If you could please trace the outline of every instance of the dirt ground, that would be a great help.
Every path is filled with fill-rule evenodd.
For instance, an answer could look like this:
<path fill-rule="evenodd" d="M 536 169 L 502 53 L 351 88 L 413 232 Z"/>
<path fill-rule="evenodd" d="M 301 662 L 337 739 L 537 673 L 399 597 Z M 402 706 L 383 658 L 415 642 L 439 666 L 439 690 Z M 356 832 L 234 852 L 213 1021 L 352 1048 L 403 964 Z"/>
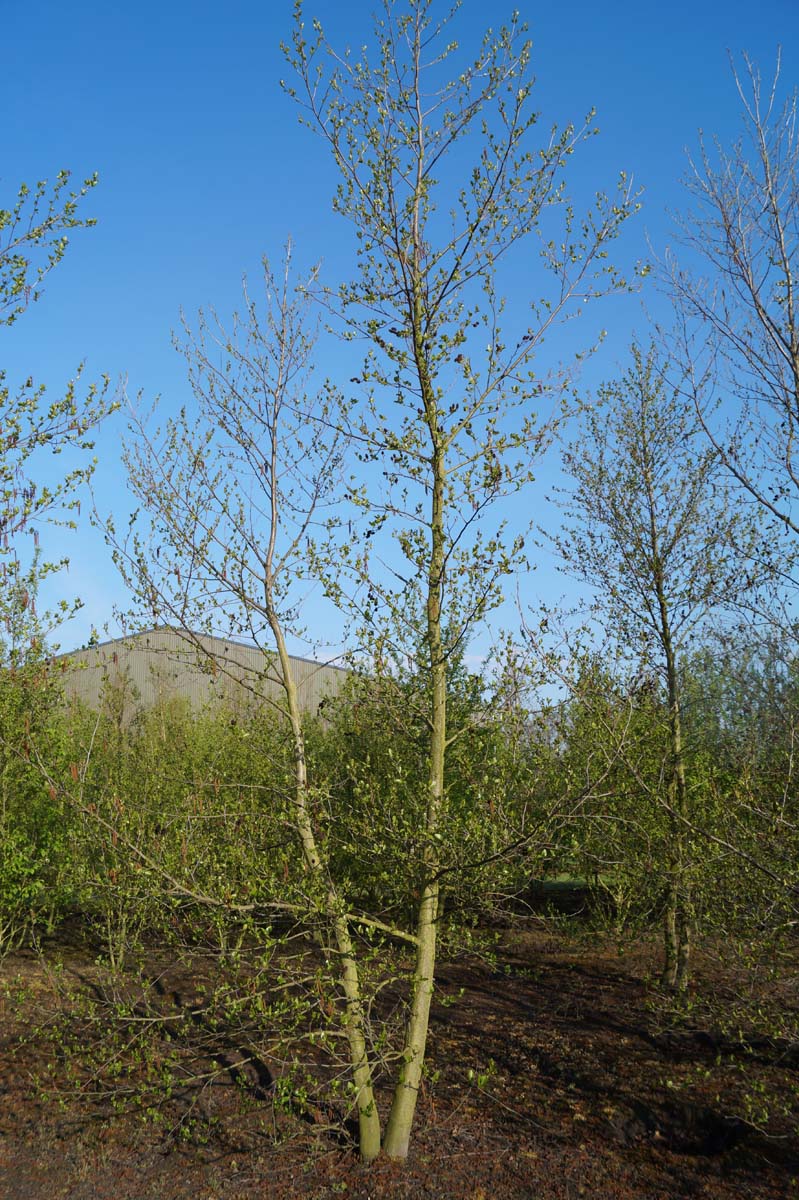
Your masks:
<path fill-rule="evenodd" d="M 295 1117 L 275 1113 L 274 1076 L 265 1062 L 248 1062 L 230 1046 L 222 1073 L 203 1089 L 201 1134 L 178 1138 L 169 1120 L 155 1124 L 115 1103 L 112 1092 L 93 1096 L 60 1076 L 58 1056 L 35 1030 L 55 1006 L 54 982 L 46 961 L 29 954 L 13 955 L 4 962 L 0 1025 L 0 1196 L 13 1200 L 216 1200 L 310 1198 L 469 1200 L 572 1200 L 655 1200 L 698 1196 L 710 1200 L 799 1196 L 799 1141 L 795 1128 L 797 1058 L 790 1047 L 762 1042 L 744 1054 L 698 1023 L 665 1023 L 647 974 L 655 968 L 655 952 L 645 945 L 620 958 L 612 947 L 574 948 L 541 928 L 505 936 L 495 965 L 474 958 L 442 964 L 432 1026 L 429 1081 L 421 1097 L 409 1162 L 360 1165 L 343 1131 L 329 1130 L 312 1110 Z M 745 1097 L 779 1098 L 788 1111 L 771 1119 L 767 1131 L 759 1128 Z M 65 949 L 63 973 L 86 977 L 89 960 L 79 949 Z M 193 1102 L 188 1091 L 169 1100 L 173 1114 Z M 61 1087 L 60 1101 L 48 1094 L 47 1079 Z"/>

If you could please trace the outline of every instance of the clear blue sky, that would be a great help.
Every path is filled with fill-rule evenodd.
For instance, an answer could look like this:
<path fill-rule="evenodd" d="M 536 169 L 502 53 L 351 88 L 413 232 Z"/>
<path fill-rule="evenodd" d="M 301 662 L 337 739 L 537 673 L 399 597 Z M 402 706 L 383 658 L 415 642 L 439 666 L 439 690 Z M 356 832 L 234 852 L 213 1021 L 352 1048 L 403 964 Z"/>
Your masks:
<path fill-rule="evenodd" d="M 209 303 L 226 315 L 238 302 L 242 272 L 255 273 L 261 253 L 276 256 L 289 233 L 306 263 L 323 257 L 327 279 L 345 276 L 353 264 L 350 231 L 329 209 L 335 175 L 320 143 L 298 126 L 296 111 L 278 86 L 286 71 L 278 44 L 291 33 L 291 0 L 234 0 L 226 6 L 178 0 L 123 5 L 76 0 L 72 3 L 6 1 L 1 10 L 5 50 L 0 88 L 0 204 L 8 205 L 20 181 L 54 176 L 64 166 L 78 178 L 98 170 L 101 181 L 86 209 L 99 220 L 96 230 L 75 234 L 66 261 L 49 280 L 45 297 L 0 343 L 4 364 L 12 379 L 32 374 L 56 391 L 84 358 L 88 376 L 128 377 L 128 392 L 179 404 L 190 399 L 181 362 L 169 344 L 182 307 L 190 316 Z M 696 148 L 699 128 L 730 142 L 740 120 L 726 52 L 747 51 L 768 76 L 782 45 L 784 87 L 793 88 L 799 80 L 799 3 L 795 0 L 677 0 L 671 3 L 520 2 L 520 12 L 529 23 L 542 124 L 578 120 L 595 105 L 602 133 L 575 161 L 572 178 L 578 191 L 610 186 L 624 168 L 644 190 L 643 211 L 621 247 L 626 262 L 664 248 L 669 239 L 669 210 L 679 209 L 686 148 Z M 85 527 L 65 545 L 73 564 L 67 583 L 87 602 L 83 616 L 61 639 L 66 645 L 82 641 L 93 623 L 101 627 L 124 597 L 99 535 Z M 616 371 L 634 330 L 645 331 L 640 299 L 616 304 L 597 318 L 610 329 L 606 345 L 586 374 L 586 387 Z M 100 508 L 124 514 L 129 508 L 118 457 L 123 421 L 115 420 L 99 435 L 96 485 Z M 305 11 L 321 18 L 334 42 L 356 46 L 369 39 L 370 0 L 323 0 Z M 502 21 L 506 9 L 465 0 L 454 31 L 465 50 L 477 42 L 489 20 Z M 524 594 L 552 599 L 567 586 L 545 559 Z M 560 349 L 555 338 L 546 352 L 555 363 Z"/>

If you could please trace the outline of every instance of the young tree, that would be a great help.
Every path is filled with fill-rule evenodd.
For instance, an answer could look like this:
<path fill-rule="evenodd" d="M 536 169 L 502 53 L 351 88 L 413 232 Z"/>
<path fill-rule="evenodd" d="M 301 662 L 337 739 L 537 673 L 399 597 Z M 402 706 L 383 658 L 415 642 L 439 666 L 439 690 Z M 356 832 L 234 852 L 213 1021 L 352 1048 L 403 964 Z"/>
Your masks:
<path fill-rule="evenodd" d="M 59 480 L 43 483 L 35 478 L 45 449 L 55 455 L 65 450 L 92 451 L 90 432 L 110 409 L 107 380 L 89 387 L 85 396 L 78 396 L 80 368 L 62 396 L 53 402 L 46 397 L 45 388 L 29 377 L 15 388 L 0 367 L 0 623 L 0 646 L 6 645 L 6 656 L 15 661 L 27 654 L 41 627 L 35 612 L 35 598 L 40 580 L 66 562 L 44 562 L 38 552 L 38 538 L 43 521 L 73 525 L 71 514 L 78 505 L 77 489 L 92 473 L 93 463 L 74 466 Z M 0 326 L 11 327 L 40 296 L 44 277 L 64 258 L 70 229 L 94 226 L 94 219 L 79 216 L 78 206 L 97 181 L 96 176 L 86 180 L 78 191 L 68 191 L 69 174 L 61 171 L 52 187 L 42 180 L 32 189 L 22 184 L 10 209 L 0 208 Z M 23 553 L 23 535 L 31 536 L 32 553 Z"/>
<path fill-rule="evenodd" d="M 40 919 L 48 904 L 58 907 L 57 879 L 63 846 L 63 815 L 58 804 L 49 800 L 40 772 L 32 761 L 31 744 L 55 742 L 53 727 L 59 688 L 42 668 L 48 617 L 35 609 L 41 580 L 67 562 L 46 561 L 39 551 L 39 534 L 45 522 L 73 526 L 79 486 L 90 477 L 94 465 L 85 458 L 92 448 L 91 429 L 109 412 L 108 380 L 79 397 L 77 378 L 69 383 L 64 394 L 54 401 L 30 376 L 16 386 L 0 364 L 0 879 L 0 953 Z M 92 226 L 95 220 L 78 215 L 80 204 L 97 181 L 92 176 L 76 191 L 69 191 L 69 173 L 61 172 L 52 186 L 42 180 L 32 189 L 23 184 L 8 208 L 0 207 L 0 329 L 5 334 L 40 297 L 44 277 L 63 259 L 71 229 Z M 65 451 L 78 453 L 61 477 L 46 469 L 44 460 Z M 70 606 L 63 602 L 57 615 L 66 615 Z"/>
<path fill-rule="evenodd" d="M 755 65 L 745 56 L 743 75 L 732 69 L 744 126 L 740 137 L 728 150 L 718 139 L 701 145 L 697 160 L 691 162 L 685 185 L 692 207 L 680 222 L 678 238 L 681 249 L 667 256 L 663 273 L 678 314 L 678 337 L 672 338 L 670 353 L 676 357 L 683 391 L 691 396 L 719 458 L 744 493 L 771 517 L 769 538 L 763 553 L 774 558 L 785 533 L 792 539 L 799 535 L 799 460 L 796 453 L 799 418 L 799 130 L 796 91 L 779 105 L 780 58 L 771 84 L 765 86 Z M 731 415 L 728 427 L 712 424 L 705 416 L 709 397 L 721 400 L 721 412 Z M 789 580 L 795 549 L 783 549 L 783 575 Z"/>
<path fill-rule="evenodd" d="M 185 346 L 196 406 L 168 422 L 159 438 L 139 426 L 126 456 L 132 487 L 153 520 L 150 534 L 117 543 L 117 557 L 152 612 L 185 632 L 226 624 L 275 654 L 276 677 L 282 682 L 297 764 L 292 823 L 302 855 L 304 915 L 323 927 L 343 999 L 340 1011 L 360 1124 L 360 1154 L 406 1157 L 424 1063 L 443 887 L 458 858 L 447 768 L 455 740 L 473 727 L 470 705 L 449 706 L 453 669 L 475 625 L 499 600 L 502 579 L 521 561 L 522 537 L 505 547 L 502 519 L 486 526 L 489 506 L 516 493 L 531 477 L 532 461 L 551 437 L 557 417 L 539 419 L 530 411 L 533 396 L 559 410 L 565 371 L 551 383 L 535 374 L 531 363 L 547 332 L 590 300 L 627 286 L 608 261 L 608 248 L 636 204 L 623 177 L 616 198 L 600 195 L 578 221 L 562 178 L 570 154 L 594 132 L 593 119 L 535 142 L 528 46 L 518 22 L 485 39 L 474 62 L 447 83 L 444 62 L 456 52 L 429 0 L 414 0 L 404 16 L 389 2 L 376 26 L 377 66 L 333 54 L 317 24 L 308 43 L 299 6 L 288 58 L 300 78 L 309 121 L 324 137 L 342 174 L 334 207 L 355 224 L 361 268 L 355 280 L 321 297 L 343 324 L 345 337 L 368 343 L 357 377 L 366 394 L 361 410 L 329 386 L 315 396 L 307 380 L 313 341 L 305 328 L 307 296 L 320 285 L 306 280 L 299 300 L 267 271 L 267 321 L 251 303 L 231 334 L 206 318 Z M 296 580 L 312 564 L 332 599 L 359 617 L 371 659 L 410 663 L 409 722 L 422 742 L 421 791 L 409 805 L 416 818 L 390 831 L 360 828 L 351 853 L 368 857 L 388 837 L 407 835 L 401 860 L 416 910 L 410 930 L 353 909 L 344 878 L 332 874 L 326 796 L 308 778 L 303 732 L 284 641 L 300 603 Z M 413 948 L 408 1017 L 385 1137 L 374 1098 L 372 1064 L 384 1037 L 372 1034 L 364 1008 L 353 936 L 357 926 L 387 934 Z M 511 335 L 502 335 L 498 267 L 514 250 L 518 267 L 524 241 L 535 243 L 528 264 L 533 302 Z M 317 528 L 332 497 L 353 504 L 352 519 Z M 458 173 L 464 185 L 446 192 L 449 219 L 435 207 L 439 181 Z M 358 476 L 339 477 L 341 450 L 352 451 Z M 393 705 L 400 691 L 396 674 L 385 689 Z M 389 539 L 382 561 L 371 547 Z"/>
<path fill-rule="evenodd" d="M 692 842 L 692 823 L 697 814 L 686 760 L 680 659 L 712 615 L 741 596 L 749 582 L 743 567 L 755 533 L 747 513 L 733 507 L 723 479 L 723 467 L 715 448 L 699 441 L 700 430 L 697 415 L 665 381 L 665 369 L 652 348 L 646 353 L 633 345 L 631 366 L 622 377 L 600 390 L 600 405 L 587 413 L 584 433 L 564 452 L 564 466 L 574 485 L 565 500 L 566 529 L 554 540 L 568 570 L 587 583 L 597 593 L 597 605 L 614 637 L 632 659 L 656 671 L 665 694 L 669 750 L 661 785 L 651 789 L 642 776 L 638 782 L 644 794 L 652 790 L 668 816 L 663 983 L 680 991 L 687 987 L 694 912 L 692 892 L 696 850 Z"/>
<path fill-rule="evenodd" d="M 565 190 L 564 172 L 570 155 L 595 131 L 592 113 L 581 128 L 554 129 L 536 145 L 537 114 L 531 110 L 530 44 L 517 17 L 497 33 L 487 33 L 473 60 L 446 73 L 458 48 L 431 0 L 411 0 L 404 11 L 388 0 L 375 24 L 374 51 L 336 53 L 315 19 L 307 36 L 300 2 L 287 58 L 301 82 L 291 92 L 303 107 L 306 122 L 326 143 L 340 176 L 333 208 L 353 225 L 358 243 L 358 273 L 325 301 L 343 323 L 345 337 L 368 347 L 354 382 L 363 387 L 363 406 L 352 422 L 364 471 L 350 492 L 368 524 L 360 548 L 337 554 L 336 571 L 325 571 L 329 591 L 344 603 L 347 570 L 363 590 L 356 598 L 365 636 L 415 658 L 425 685 L 426 791 L 417 840 L 420 877 L 411 996 L 398 1080 L 382 1146 L 389 1156 L 406 1157 L 423 1068 L 435 969 L 439 907 L 447 866 L 447 758 L 454 740 L 469 727 L 449 728 L 447 664 L 467 643 L 476 625 L 500 601 L 502 580 L 521 563 L 523 537 L 506 540 L 502 518 L 490 521 L 489 509 L 521 490 L 532 478 L 532 461 L 551 437 L 556 420 L 532 414 L 532 402 L 556 405 L 557 388 L 532 368 L 548 331 L 591 299 L 627 286 L 608 261 L 609 246 L 636 205 L 623 175 L 615 198 L 600 193 L 581 219 Z M 500 271 L 512 254 L 517 270 L 524 262 L 524 287 L 531 307 L 504 332 Z M 384 547 L 382 572 L 370 537 Z M 375 468 L 377 488 L 366 483 Z"/>
<path fill-rule="evenodd" d="M 294 775 L 291 821 L 304 863 L 305 919 L 324 926 L 333 941 L 328 960 L 345 1000 L 342 1024 L 347 1037 L 363 1158 L 375 1158 L 381 1143 L 368 1050 L 360 981 L 346 904 L 329 872 L 312 815 L 317 796 L 309 779 L 301 707 L 285 638 L 297 629 L 298 590 L 310 530 L 321 518 L 340 479 L 341 438 L 330 422 L 331 388 L 309 389 L 315 338 L 308 316 L 310 280 L 292 281 L 289 250 L 280 276 L 263 260 L 263 306 L 244 289 L 245 311 L 227 332 L 215 314 L 201 314 L 197 335 L 184 324 L 186 341 L 177 345 L 186 358 L 194 400 L 191 413 L 185 408 L 154 435 L 135 417 L 124 457 L 132 490 L 150 517 L 146 537 L 134 519 L 128 540 L 117 541 L 112 524 L 108 529 L 122 573 L 157 621 L 169 620 L 205 660 L 211 652 L 197 634 L 202 631 L 244 635 L 267 654 L 266 673 L 282 686 L 293 751 Z M 257 701 L 264 702 L 260 678 L 235 675 Z M 207 663 L 211 670 L 230 672 L 235 666 L 219 655 Z"/>

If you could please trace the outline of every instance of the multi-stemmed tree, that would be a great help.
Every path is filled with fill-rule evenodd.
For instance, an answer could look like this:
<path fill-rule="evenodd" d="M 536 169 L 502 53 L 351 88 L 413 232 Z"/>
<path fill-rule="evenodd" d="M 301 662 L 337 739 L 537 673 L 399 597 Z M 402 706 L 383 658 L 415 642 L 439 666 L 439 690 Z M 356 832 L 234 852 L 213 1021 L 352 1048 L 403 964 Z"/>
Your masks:
<path fill-rule="evenodd" d="M 438 914 L 447 859 L 447 754 L 461 730 L 448 726 L 448 664 L 500 599 L 502 580 L 520 564 L 524 539 L 506 536 L 505 506 L 532 478 L 532 461 L 551 437 L 556 419 L 533 410 L 557 407 L 557 399 L 532 364 L 549 330 L 583 303 L 625 285 L 608 260 L 609 246 L 636 205 L 623 176 L 616 197 L 601 195 L 580 219 L 566 192 L 564 173 L 569 156 L 594 132 L 592 113 L 581 128 L 568 125 L 536 141 L 537 114 L 531 109 L 530 45 L 517 18 L 497 33 L 488 33 L 473 60 L 446 77 L 457 47 L 430 0 L 414 0 L 403 15 L 387 2 L 377 23 L 374 49 L 338 55 L 315 20 L 307 36 L 300 4 L 288 59 L 301 80 L 295 94 L 309 124 L 327 145 L 340 176 L 333 206 L 356 230 L 359 269 L 351 281 L 326 298 L 352 342 L 367 346 L 357 377 L 364 397 L 353 422 L 363 460 L 376 467 L 381 485 L 354 492 L 376 541 L 394 543 L 383 555 L 391 571 L 381 572 L 371 545 L 343 564 L 366 586 L 365 626 L 385 631 L 401 652 L 403 626 L 409 627 L 425 689 L 427 783 L 418 842 L 421 873 L 415 928 L 416 952 L 400 1072 L 383 1140 L 388 1155 L 405 1157 L 422 1076 L 435 969 Z M 524 279 L 525 311 L 505 317 L 501 270 L 510 258 Z"/>
<path fill-rule="evenodd" d="M 345 401 L 342 389 L 325 388 L 318 400 L 304 374 L 311 350 L 298 303 L 273 279 L 280 300 L 261 324 L 253 306 L 231 335 L 205 324 L 187 347 L 196 407 L 167 422 L 162 439 L 139 429 L 127 455 L 133 488 L 153 519 L 153 534 L 119 549 L 151 610 L 187 631 L 206 615 L 276 651 L 275 668 L 284 687 L 297 767 L 292 823 L 307 875 L 308 914 L 322 924 L 341 995 L 340 1022 L 347 1037 L 362 1156 L 406 1157 L 424 1064 L 442 894 L 458 848 L 449 843 L 448 757 L 470 721 L 451 722 L 448 679 L 477 625 L 500 600 L 502 580 L 522 562 L 523 534 L 506 534 L 506 503 L 532 480 L 532 464 L 558 425 L 567 372 L 534 370 L 534 359 L 551 328 L 595 298 L 628 286 L 610 264 L 608 249 L 636 204 L 623 175 L 615 195 L 598 194 L 579 218 L 565 188 L 567 160 L 595 130 L 593 119 L 536 137 L 538 118 L 531 108 L 530 48 L 519 20 L 485 37 L 474 58 L 447 74 L 458 50 L 431 0 L 413 0 L 401 14 L 388 0 L 376 25 L 373 52 L 337 55 L 316 21 L 308 38 L 299 4 L 287 58 L 299 82 L 292 91 L 341 172 L 333 206 L 356 230 L 358 267 L 351 281 L 332 291 L 306 280 L 352 346 L 367 347 L 349 373 L 360 398 Z M 353 926 L 380 928 L 380 922 L 352 910 L 342 881 L 333 877 L 319 822 L 325 809 L 307 776 L 302 731 L 284 638 L 293 618 L 295 572 L 309 566 L 324 582 L 329 597 L 356 617 L 371 653 L 413 664 L 413 729 L 424 745 L 424 781 L 405 855 L 415 911 L 411 926 L 382 927 L 412 948 L 408 1011 L 391 1108 L 384 1132 L 373 1092 L 374 1035 L 362 1003 Z M 503 318 L 502 269 L 509 266 L 525 292 L 522 310 Z M 314 525 L 335 488 L 352 513 L 315 532 Z M 371 853 L 372 831 L 361 830 L 362 853 Z M 347 478 L 339 479 L 339 449 L 347 453 Z"/>

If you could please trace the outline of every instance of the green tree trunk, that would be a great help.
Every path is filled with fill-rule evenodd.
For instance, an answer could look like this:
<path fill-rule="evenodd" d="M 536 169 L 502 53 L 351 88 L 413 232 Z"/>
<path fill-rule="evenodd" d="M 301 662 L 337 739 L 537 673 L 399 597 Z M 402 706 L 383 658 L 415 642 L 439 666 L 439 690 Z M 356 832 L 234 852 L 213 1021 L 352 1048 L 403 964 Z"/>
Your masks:
<path fill-rule="evenodd" d="M 690 864 L 687 859 L 686 836 L 689 813 L 689 802 L 683 742 L 679 677 L 668 606 L 665 594 L 658 539 L 653 527 L 653 548 L 654 574 L 660 621 L 660 632 L 666 667 L 669 718 L 669 756 L 667 785 L 669 844 L 668 850 L 669 874 L 664 925 L 664 963 L 662 982 L 669 989 L 684 992 L 688 984 L 692 928 L 691 905 Z"/>
<path fill-rule="evenodd" d="M 447 674 L 442 632 L 443 591 L 445 556 L 445 529 L 446 439 L 440 428 L 435 394 L 427 367 L 424 344 L 421 269 L 421 246 L 415 222 L 417 268 L 414 281 L 414 356 L 424 404 L 425 420 L 431 443 L 432 491 L 430 523 L 430 549 L 426 605 L 426 637 L 430 668 L 430 748 L 427 810 L 423 856 L 425 877 L 417 917 L 417 951 L 409 1016 L 400 1070 L 386 1132 L 385 1151 L 391 1157 L 406 1158 L 423 1070 L 435 973 L 439 892 L 438 883 L 440 824 L 445 802 L 445 765 L 447 738 Z"/>
<path fill-rule="evenodd" d="M 371 1161 L 379 1155 L 381 1146 L 381 1125 L 374 1094 L 358 968 L 347 917 L 319 851 L 308 806 L 307 764 L 301 714 L 296 685 L 280 621 L 270 599 L 267 599 L 267 614 L 277 647 L 293 742 L 295 773 L 294 809 L 296 826 L 306 867 L 317 880 L 324 899 L 324 916 L 332 931 L 338 963 L 334 966 L 343 991 L 345 1008 L 343 1024 L 348 1044 L 351 1069 L 355 1086 L 359 1128 L 359 1152 L 363 1161 Z"/>

